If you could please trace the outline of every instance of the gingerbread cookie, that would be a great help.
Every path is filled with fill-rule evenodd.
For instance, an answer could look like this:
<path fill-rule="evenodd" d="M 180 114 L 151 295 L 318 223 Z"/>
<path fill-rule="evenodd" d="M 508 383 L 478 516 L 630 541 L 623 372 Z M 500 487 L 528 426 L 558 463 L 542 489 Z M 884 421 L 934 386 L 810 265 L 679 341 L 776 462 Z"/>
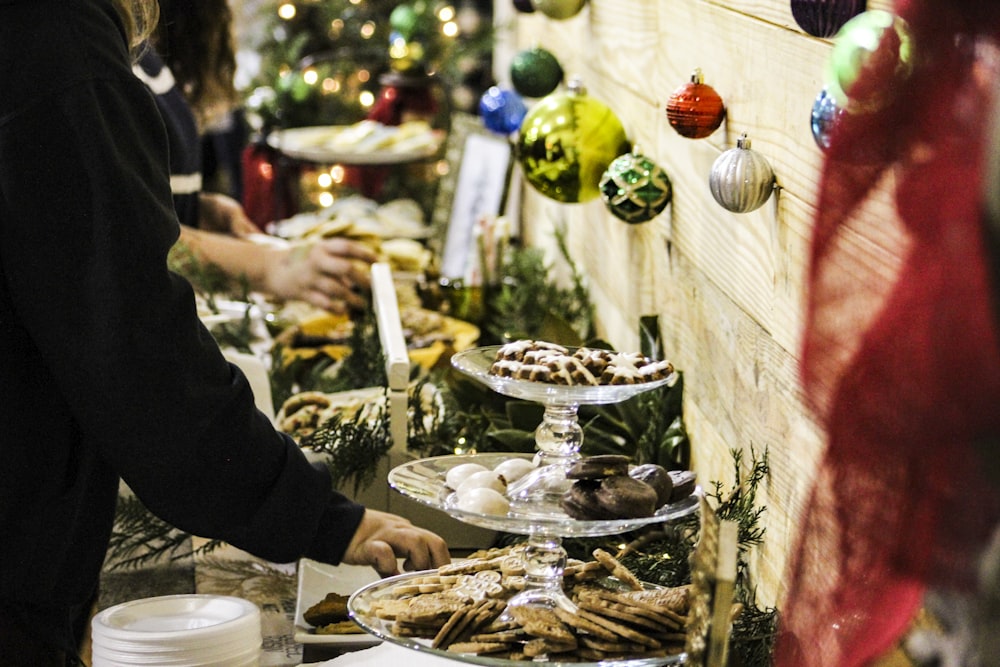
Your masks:
<path fill-rule="evenodd" d="M 652 359 L 638 353 L 621 353 L 605 350 L 580 347 L 571 352 L 563 346 L 539 340 L 520 340 L 503 345 L 498 348 L 489 371 L 493 375 L 537 382 L 543 382 L 571 386 L 587 386 L 621 384 L 635 384 L 655 381 L 669 377 L 675 370 L 669 361 Z"/>

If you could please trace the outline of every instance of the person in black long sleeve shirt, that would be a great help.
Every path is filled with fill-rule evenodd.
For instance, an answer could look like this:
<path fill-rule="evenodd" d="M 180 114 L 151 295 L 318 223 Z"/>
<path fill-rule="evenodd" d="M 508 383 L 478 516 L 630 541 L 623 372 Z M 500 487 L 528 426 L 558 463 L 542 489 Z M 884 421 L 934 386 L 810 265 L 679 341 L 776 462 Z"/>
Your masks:
<path fill-rule="evenodd" d="M 152 97 L 132 73 L 125 28 L 112 0 L 0 0 L 0 654 L 2 664 L 30 664 L 29 649 L 76 652 L 72 626 L 94 594 L 112 523 L 120 476 L 151 511 L 184 531 L 225 540 L 260 557 L 284 563 L 305 555 L 328 562 L 370 563 L 382 574 L 393 574 L 398 555 L 419 569 L 447 562 L 447 547 L 440 538 L 398 517 L 363 508 L 332 490 L 328 474 L 308 463 L 292 440 L 277 432 L 255 407 L 247 379 L 225 360 L 197 316 L 191 286 L 166 268 L 166 257 L 179 232 L 170 192 L 165 132 Z"/>

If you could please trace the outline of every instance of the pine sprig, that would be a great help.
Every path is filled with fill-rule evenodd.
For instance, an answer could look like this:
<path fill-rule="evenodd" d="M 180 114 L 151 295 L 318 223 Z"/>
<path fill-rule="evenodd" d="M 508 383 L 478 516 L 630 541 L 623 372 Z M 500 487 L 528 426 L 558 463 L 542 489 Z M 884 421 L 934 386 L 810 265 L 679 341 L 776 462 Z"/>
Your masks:
<path fill-rule="evenodd" d="M 375 386 L 387 386 L 388 382 L 385 365 L 385 357 L 379 337 L 376 316 L 372 303 L 357 317 L 347 343 L 352 352 L 343 361 L 337 370 L 333 391 L 340 391 Z"/>
<path fill-rule="evenodd" d="M 517 339 L 543 339 L 566 344 L 579 344 L 591 337 L 594 329 L 593 308 L 584 277 L 570 256 L 563 232 L 556 231 L 559 250 L 571 271 L 571 285 L 567 289 L 558 285 L 551 279 L 552 266 L 546 263 L 543 250 L 536 248 L 513 248 L 506 254 L 500 272 L 504 279 L 487 290 L 486 307 L 488 315 L 484 325 L 484 342 L 493 342 Z"/>
<path fill-rule="evenodd" d="M 765 529 L 761 524 L 761 518 L 767 507 L 757 506 L 757 492 L 759 485 L 769 477 L 768 453 L 766 449 L 759 460 L 754 449 L 751 445 L 750 452 L 751 460 L 748 472 L 743 469 L 743 452 L 737 448 L 730 451 L 733 461 L 735 482 L 729 492 L 723 492 L 722 485 L 718 480 L 714 484 L 714 492 L 706 492 L 706 497 L 717 502 L 716 513 L 721 520 L 736 521 L 739 527 L 739 542 L 741 553 L 745 553 L 750 548 L 763 542 Z"/>
<path fill-rule="evenodd" d="M 326 462 L 335 488 L 342 488 L 352 481 L 355 495 L 361 488 L 374 482 L 376 470 L 374 463 L 387 455 L 392 446 L 388 411 L 382 406 L 371 411 L 361 410 L 350 419 L 346 419 L 341 415 L 336 415 L 325 421 L 311 434 L 302 439 L 301 446 L 326 455 Z"/>
<path fill-rule="evenodd" d="M 554 234 L 561 257 L 566 263 L 570 271 L 571 286 L 567 291 L 571 298 L 567 299 L 568 312 L 566 318 L 580 333 L 583 340 L 592 338 L 595 332 L 594 319 L 595 311 L 586 282 L 585 277 L 570 252 L 567 240 L 568 231 L 565 224 L 554 228 Z"/>

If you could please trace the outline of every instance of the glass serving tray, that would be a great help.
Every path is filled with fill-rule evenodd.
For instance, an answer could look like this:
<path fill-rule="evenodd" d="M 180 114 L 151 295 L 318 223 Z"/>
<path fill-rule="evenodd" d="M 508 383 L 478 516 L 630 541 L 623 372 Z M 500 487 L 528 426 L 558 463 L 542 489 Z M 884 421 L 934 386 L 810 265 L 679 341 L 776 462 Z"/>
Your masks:
<path fill-rule="evenodd" d="M 452 357 L 452 365 L 460 371 L 476 379 L 494 391 L 507 396 L 557 406 L 618 403 L 635 395 L 666 384 L 671 384 L 677 380 L 678 376 L 676 372 L 660 380 L 634 384 L 606 385 L 575 385 L 571 386 L 511 378 L 490 374 L 490 369 L 495 360 L 497 351 L 500 346 L 487 346 L 470 349 L 456 354 Z"/>
<path fill-rule="evenodd" d="M 658 667 L 662 665 L 683 664 L 687 661 L 685 653 L 664 657 L 646 657 L 630 659 L 610 659 L 597 662 L 569 662 L 556 659 L 543 662 L 527 660 L 521 661 L 475 654 L 453 652 L 431 647 L 431 640 L 427 639 L 398 636 L 391 631 L 391 623 L 377 617 L 372 611 L 373 602 L 392 596 L 391 589 L 396 585 L 434 573 L 434 570 L 407 573 L 384 579 L 357 590 L 348 600 L 348 612 L 351 618 L 370 634 L 400 646 L 459 662 L 497 667 L 524 667 L 528 664 L 542 664 L 553 667 Z"/>
<path fill-rule="evenodd" d="M 645 525 L 679 519 L 698 511 L 700 489 L 680 501 L 661 507 L 653 516 L 593 521 L 575 519 L 560 511 L 548 515 L 520 514 L 515 507 L 504 516 L 457 510 L 455 492 L 446 486 L 445 479 L 448 470 L 457 465 L 465 463 L 477 463 L 491 469 L 501 462 L 511 458 L 533 458 L 528 454 L 506 453 L 482 453 L 478 454 L 443 456 L 417 460 L 396 467 L 389 472 L 388 481 L 390 486 L 403 495 L 421 503 L 440 510 L 461 521 L 484 528 L 525 535 L 548 535 L 564 537 L 602 536 L 630 531 Z"/>

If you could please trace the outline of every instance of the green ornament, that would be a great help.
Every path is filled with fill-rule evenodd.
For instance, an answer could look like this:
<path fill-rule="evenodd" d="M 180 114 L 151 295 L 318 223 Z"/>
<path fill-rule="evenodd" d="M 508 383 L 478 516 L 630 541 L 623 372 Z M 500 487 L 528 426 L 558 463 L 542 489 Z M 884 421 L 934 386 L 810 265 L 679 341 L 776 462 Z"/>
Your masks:
<path fill-rule="evenodd" d="M 850 112 L 867 112 L 882 108 L 891 98 L 894 85 L 888 85 L 876 90 L 865 83 L 877 75 L 885 81 L 901 81 L 909 76 L 913 68 L 913 38 L 907 23 L 896 15 L 884 10 L 871 10 L 859 14 L 845 23 L 837 34 L 827 65 L 828 91 L 839 107 Z M 879 75 L 890 73 L 892 78 Z"/>
<path fill-rule="evenodd" d="M 578 81 L 573 81 L 567 92 L 551 94 L 540 100 L 529 112 L 522 123 L 517 149 L 517 154 L 526 180 L 543 195 L 560 202 L 573 203 L 590 201 L 600 195 L 599 185 L 603 173 L 616 157 L 629 150 L 630 146 L 622 124 L 612 110 L 601 102 L 589 96 Z"/>
<path fill-rule="evenodd" d="M 614 159 L 603 175 L 599 185 L 602 199 L 610 212 L 620 219 L 631 224 L 647 222 L 661 213 L 672 199 L 672 184 L 666 172 L 657 164 L 634 150 Z"/>
<path fill-rule="evenodd" d="M 432 9 L 425 0 L 415 0 L 414 2 L 398 4 L 390 13 L 389 20 L 390 29 L 408 41 L 417 38 L 424 38 L 433 33 L 436 20 Z"/>
<path fill-rule="evenodd" d="M 586 0 L 533 0 L 533 5 L 535 9 L 550 18 L 562 20 L 574 16 L 580 12 L 586 3 Z"/>
<path fill-rule="evenodd" d="M 564 74 L 562 67 L 554 55 L 545 49 L 537 47 L 519 52 L 513 59 L 511 63 L 511 82 L 516 91 L 525 97 L 536 98 L 543 97 L 554 91 L 563 80 Z"/>

